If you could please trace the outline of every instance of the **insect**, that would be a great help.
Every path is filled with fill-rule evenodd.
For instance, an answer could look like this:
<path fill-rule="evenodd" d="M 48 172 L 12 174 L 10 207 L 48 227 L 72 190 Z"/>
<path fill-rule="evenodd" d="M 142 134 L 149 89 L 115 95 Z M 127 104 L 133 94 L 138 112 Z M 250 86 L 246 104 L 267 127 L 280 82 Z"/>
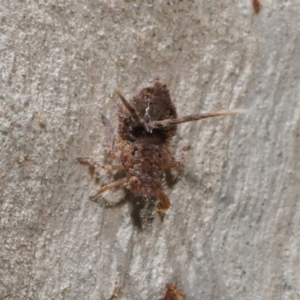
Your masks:
<path fill-rule="evenodd" d="M 120 288 L 117 286 L 115 286 L 111 295 L 109 299 L 109 300 L 118 299 L 120 298 Z"/>
<path fill-rule="evenodd" d="M 252 5 L 255 13 L 258 14 L 260 12 L 261 6 L 260 0 L 252 0 Z"/>
<path fill-rule="evenodd" d="M 164 212 L 170 208 L 170 201 L 168 195 L 162 190 L 161 179 L 163 174 L 167 169 L 180 167 L 184 162 L 184 158 L 183 154 L 189 147 L 182 148 L 177 155 L 173 156 L 169 146 L 171 138 L 176 134 L 177 124 L 199 120 L 205 118 L 236 114 L 240 111 L 234 110 L 225 110 L 188 115 L 183 117 L 178 117 L 176 108 L 170 97 L 169 91 L 166 85 L 155 79 L 154 84 L 138 91 L 128 102 L 119 90 L 115 91 L 122 103 L 118 104 L 118 130 L 117 153 L 114 152 L 114 129 L 110 122 L 106 117 L 102 115 L 102 121 L 106 129 L 106 144 L 108 155 L 113 159 L 119 160 L 121 163 L 115 165 L 105 166 L 90 157 L 79 157 L 78 162 L 87 163 L 97 168 L 101 168 L 108 171 L 119 170 L 126 170 L 126 176 L 97 190 L 90 198 L 93 199 L 103 192 L 119 186 L 123 186 L 132 191 L 134 194 L 145 197 L 156 196 L 159 201 L 154 209 L 159 212 Z"/>
<path fill-rule="evenodd" d="M 163 300 L 184 300 L 184 297 L 180 290 L 177 288 L 175 284 L 169 283 L 167 284 L 166 284 L 164 297 Z"/>

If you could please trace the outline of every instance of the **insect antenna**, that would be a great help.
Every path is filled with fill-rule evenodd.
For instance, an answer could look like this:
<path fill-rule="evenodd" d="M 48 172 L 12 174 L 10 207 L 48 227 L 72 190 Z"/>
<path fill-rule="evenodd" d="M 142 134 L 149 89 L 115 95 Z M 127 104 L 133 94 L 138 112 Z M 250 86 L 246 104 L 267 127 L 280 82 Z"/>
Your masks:
<path fill-rule="evenodd" d="M 120 91 L 116 89 L 115 92 L 115 93 L 121 100 L 124 105 L 127 109 L 131 115 L 135 124 L 138 125 L 144 126 L 144 121 L 140 118 L 135 109 L 125 98 Z"/>
<path fill-rule="evenodd" d="M 244 110 L 219 110 L 221 111 L 210 112 L 206 112 L 198 114 L 194 114 L 174 119 L 168 119 L 159 121 L 155 121 L 151 122 L 151 128 L 154 129 L 164 128 L 170 126 L 186 122 L 195 121 L 206 118 L 222 116 L 227 115 L 233 115 L 241 113 L 244 113 Z"/>

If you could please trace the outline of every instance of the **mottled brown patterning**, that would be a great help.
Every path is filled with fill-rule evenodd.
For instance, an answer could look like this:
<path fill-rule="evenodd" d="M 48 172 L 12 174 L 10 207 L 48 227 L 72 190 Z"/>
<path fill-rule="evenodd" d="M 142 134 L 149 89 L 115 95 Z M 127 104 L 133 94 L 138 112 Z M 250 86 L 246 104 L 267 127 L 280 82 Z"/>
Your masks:
<path fill-rule="evenodd" d="M 94 198 L 105 191 L 121 185 L 132 191 L 134 194 L 147 197 L 155 195 L 159 201 L 156 207 L 156 211 L 166 211 L 170 205 L 170 200 L 166 193 L 162 190 L 161 183 L 161 179 L 165 170 L 178 167 L 184 163 L 183 152 L 189 149 L 189 147 L 182 148 L 177 155 L 173 156 L 169 146 L 171 138 L 176 134 L 177 124 L 212 117 L 227 115 L 233 115 L 239 112 L 232 110 L 225 110 L 221 111 L 190 115 L 183 117 L 178 117 L 175 106 L 171 99 L 167 86 L 156 79 L 153 86 L 144 88 L 135 94 L 128 102 L 118 89 L 116 93 L 122 101 L 118 108 L 118 137 L 117 144 L 118 152 L 114 153 L 113 145 L 114 137 L 113 128 L 109 120 L 104 116 L 101 118 L 106 129 L 107 141 L 107 151 L 109 156 L 113 159 L 119 160 L 121 164 L 106 166 L 89 157 L 78 158 L 78 162 L 89 163 L 95 167 L 99 167 L 109 171 L 125 169 L 127 176 L 107 185 L 99 189 L 91 198 Z"/>
<path fill-rule="evenodd" d="M 253 8 L 255 13 L 258 14 L 260 12 L 261 6 L 260 0 L 252 0 L 252 2 Z"/>
<path fill-rule="evenodd" d="M 183 300 L 185 299 L 183 294 L 181 292 L 177 287 L 175 284 L 169 283 L 167 283 L 165 288 L 165 292 L 164 296 L 162 300 Z"/>

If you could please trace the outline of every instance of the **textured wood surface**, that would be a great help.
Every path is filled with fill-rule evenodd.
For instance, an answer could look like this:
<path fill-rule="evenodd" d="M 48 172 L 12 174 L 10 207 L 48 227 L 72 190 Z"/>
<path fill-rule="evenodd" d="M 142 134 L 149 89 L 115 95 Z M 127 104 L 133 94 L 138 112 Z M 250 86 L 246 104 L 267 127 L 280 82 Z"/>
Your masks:
<path fill-rule="evenodd" d="M 93 1 L 3 1 L 0 5 L 1 132 L 0 139 L 0 299 L 162 299 L 166 283 L 174 283 L 188 299 L 298 299 L 300 295 L 300 234 L 300 184 L 300 93 L 299 80 L 300 72 L 299 5 L 288 1 L 261 1 L 262 6 L 259 15 L 254 13 L 251 1 L 111 1 Z M 117 86 L 127 98 L 157 75 L 167 83 L 180 116 L 205 111 L 232 108 L 248 109 L 248 115 L 211 119 L 179 125 L 179 131 L 172 144 L 173 150 L 191 145 L 184 168 L 168 174 L 165 179 L 165 190 L 172 202 L 163 223 L 153 209 L 155 204 L 133 196 L 121 189 L 108 192 L 95 203 L 88 199 L 91 192 L 121 175 L 102 171 L 94 171 L 76 162 L 77 156 L 92 156 L 109 165 L 104 149 L 105 133 L 101 121 L 102 113 L 116 125 L 116 104 L 118 100 L 113 91 Z M 104 202 L 121 203 L 113 208 Z"/>

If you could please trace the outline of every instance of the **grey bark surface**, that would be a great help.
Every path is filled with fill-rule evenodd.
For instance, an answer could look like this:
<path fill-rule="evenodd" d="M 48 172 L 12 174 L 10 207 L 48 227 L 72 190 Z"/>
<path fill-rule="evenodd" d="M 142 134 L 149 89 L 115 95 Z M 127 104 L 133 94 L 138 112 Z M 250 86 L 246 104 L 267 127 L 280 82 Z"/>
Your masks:
<path fill-rule="evenodd" d="M 300 299 L 300 293 L 300 191 L 300 84 L 300 40 L 299 27 L 300 5 L 297 1 L 262 1 L 262 11 L 256 15 L 250 1 L 106 1 L 3 1 L 0 5 L 1 130 L 0 159 L 0 299 L 110 299 L 116 286 L 119 290 L 119 299 L 161 299 L 165 283 L 176 283 L 188 299 Z M 178 133 L 171 143 L 173 151 L 187 144 L 191 145 L 184 167 L 163 178 L 164 189 L 171 199 L 171 206 L 162 222 L 154 210 L 154 201 L 135 197 L 121 188 L 106 192 L 95 202 L 89 201 L 89 195 L 98 188 L 120 177 L 117 172 L 94 171 L 76 161 L 77 156 L 91 156 L 107 164 L 112 162 L 105 155 L 105 131 L 101 123 L 102 113 L 117 127 L 116 105 L 119 101 L 112 91 L 117 86 L 128 98 L 141 87 L 147 86 L 157 74 L 167 84 L 180 116 L 198 112 L 231 108 L 248 109 L 247 115 L 211 119 L 179 125 Z M 105 201 L 120 204 L 109 208 Z"/>

